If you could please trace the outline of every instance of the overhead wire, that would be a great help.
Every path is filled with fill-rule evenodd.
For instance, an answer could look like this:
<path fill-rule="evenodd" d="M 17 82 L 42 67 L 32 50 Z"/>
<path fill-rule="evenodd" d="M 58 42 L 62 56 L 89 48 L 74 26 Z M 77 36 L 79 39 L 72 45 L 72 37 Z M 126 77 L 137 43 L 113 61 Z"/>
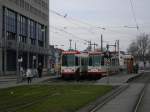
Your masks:
<path fill-rule="evenodd" d="M 71 36 L 71 38 L 75 39 L 77 39 L 81 40 L 85 42 L 85 41 L 88 42 L 90 41 L 83 39 L 78 36 L 77 36 L 72 33 L 68 32 L 64 30 L 51 25 L 49 26 L 61 32 L 63 32 Z M 75 38 L 73 38 L 73 37 L 74 37 Z"/>
<path fill-rule="evenodd" d="M 69 22 L 79 27 L 80 28 L 82 28 L 87 31 L 93 34 L 95 34 L 95 33 L 91 31 L 92 26 L 94 28 L 97 26 L 87 23 L 88 22 L 84 22 L 80 20 L 75 19 L 70 17 L 68 18 L 67 16 L 63 16 L 63 15 L 51 9 L 50 8 L 50 12 L 51 12 L 57 15 L 58 16 L 62 17 L 62 18 L 67 20 Z M 84 24 L 84 28 L 83 26 Z M 65 15 L 66 15 L 66 14 L 65 13 Z M 85 28 L 85 26 L 86 26 L 86 27 Z"/>
<path fill-rule="evenodd" d="M 134 21 L 136 25 L 137 30 L 139 31 L 139 25 L 137 21 L 136 15 L 134 9 L 133 0 L 130 0 L 130 2 L 132 13 Z"/>

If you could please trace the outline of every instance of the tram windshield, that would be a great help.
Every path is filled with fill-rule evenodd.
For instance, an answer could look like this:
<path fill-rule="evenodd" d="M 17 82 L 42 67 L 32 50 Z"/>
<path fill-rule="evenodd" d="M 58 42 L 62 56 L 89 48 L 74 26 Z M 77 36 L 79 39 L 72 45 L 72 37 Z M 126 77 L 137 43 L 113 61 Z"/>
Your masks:
<path fill-rule="evenodd" d="M 90 55 L 89 58 L 89 66 L 100 66 L 101 64 L 101 56 L 99 55 Z"/>
<path fill-rule="evenodd" d="M 70 55 L 66 54 L 68 55 L 63 55 L 62 58 L 62 66 L 75 66 L 75 56 L 71 54 Z"/>

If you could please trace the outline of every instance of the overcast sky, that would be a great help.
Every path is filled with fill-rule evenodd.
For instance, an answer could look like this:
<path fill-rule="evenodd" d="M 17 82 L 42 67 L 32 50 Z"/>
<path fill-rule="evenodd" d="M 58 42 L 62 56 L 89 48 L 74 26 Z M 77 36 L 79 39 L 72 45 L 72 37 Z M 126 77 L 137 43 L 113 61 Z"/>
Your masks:
<path fill-rule="evenodd" d="M 100 35 L 103 34 L 103 36 L 105 43 L 113 44 L 116 40 L 120 39 L 120 49 L 122 50 L 126 50 L 131 42 L 131 41 L 135 39 L 138 34 L 139 36 L 139 32 L 144 32 L 149 34 L 150 22 L 150 13 L 149 15 L 150 6 L 149 8 L 150 0 L 132 0 L 133 2 L 134 11 L 135 13 L 138 25 L 139 25 L 140 31 L 139 30 L 138 32 L 136 28 L 126 28 L 123 26 L 127 26 L 132 27 L 136 26 L 133 15 L 131 7 L 130 0 L 50 0 L 50 44 L 57 45 L 58 45 L 59 49 L 60 47 L 65 49 L 69 48 L 69 39 L 73 39 L 72 46 L 74 49 L 74 43 L 77 42 L 77 48 L 80 50 L 86 49 L 87 45 L 83 40 L 91 40 L 94 44 L 94 42 L 100 45 Z M 66 18 L 64 18 L 58 15 L 51 11 L 55 11 L 62 15 L 66 15 L 67 14 Z M 105 28 L 105 30 L 104 30 L 100 28 Z M 66 46 L 61 46 L 61 45 L 65 45 Z M 68 32 L 70 33 L 65 33 Z"/>

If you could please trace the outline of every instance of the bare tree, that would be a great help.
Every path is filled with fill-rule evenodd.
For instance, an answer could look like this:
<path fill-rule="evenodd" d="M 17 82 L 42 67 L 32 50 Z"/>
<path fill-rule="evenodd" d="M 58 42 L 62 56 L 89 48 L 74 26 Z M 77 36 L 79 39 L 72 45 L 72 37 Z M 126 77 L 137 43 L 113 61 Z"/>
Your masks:
<path fill-rule="evenodd" d="M 145 60 L 149 50 L 150 42 L 149 35 L 144 33 L 140 34 L 142 35 L 137 36 L 136 40 L 130 44 L 129 49 L 128 47 L 128 52 L 134 56 L 139 60 L 144 62 L 145 64 Z"/>
<path fill-rule="evenodd" d="M 128 49 L 128 53 L 129 53 L 134 56 L 137 56 L 138 54 L 138 47 L 136 42 L 134 40 L 130 45 Z"/>

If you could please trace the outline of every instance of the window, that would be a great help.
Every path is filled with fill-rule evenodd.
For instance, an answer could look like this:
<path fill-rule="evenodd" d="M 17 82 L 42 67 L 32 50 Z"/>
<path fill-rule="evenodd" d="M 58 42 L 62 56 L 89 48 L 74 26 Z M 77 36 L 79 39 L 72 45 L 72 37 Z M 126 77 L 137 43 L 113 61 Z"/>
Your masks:
<path fill-rule="evenodd" d="M 29 27 L 29 31 L 30 43 L 33 45 L 37 44 L 36 43 L 36 22 L 32 20 L 29 20 L 28 25 L 29 26 L 28 29 Z"/>
<path fill-rule="evenodd" d="M 16 34 L 11 32 L 8 32 L 7 30 L 6 35 L 7 39 L 10 40 L 16 40 Z"/>
<path fill-rule="evenodd" d="M 73 55 L 63 55 L 62 58 L 62 66 L 70 66 L 70 67 L 75 65 L 75 56 Z"/>
<path fill-rule="evenodd" d="M 17 17 L 15 12 L 10 10 L 6 8 L 4 8 L 4 11 L 5 15 L 4 13 L 5 18 L 6 30 L 7 31 L 12 33 L 16 33 L 17 29 Z"/>
<path fill-rule="evenodd" d="M 4 7 L 3 10 L 3 18 L 4 16 L 3 20 L 4 19 L 3 23 L 4 29 L 6 24 L 6 28 L 5 31 L 6 29 L 6 38 L 9 40 L 16 40 L 17 25 L 17 17 L 15 12 L 9 9 Z"/>
<path fill-rule="evenodd" d="M 93 66 L 100 66 L 101 61 L 101 57 L 98 55 L 94 55 L 93 58 Z"/>
<path fill-rule="evenodd" d="M 92 66 L 92 56 L 89 56 L 89 66 Z"/>
<path fill-rule="evenodd" d="M 21 42 L 26 43 L 27 41 L 27 37 L 20 35 L 19 36 L 19 42 Z"/>
<path fill-rule="evenodd" d="M 27 25 L 28 27 L 27 22 L 27 18 L 21 15 L 18 15 L 18 19 L 19 25 L 18 24 L 19 29 L 18 27 L 19 31 L 19 41 L 25 43 L 27 42 L 27 32 L 28 28 Z"/>
<path fill-rule="evenodd" d="M 77 57 L 75 57 L 75 65 L 78 66 L 79 64 L 79 58 Z"/>
<path fill-rule="evenodd" d="M 104 56 L 102 56 L 101 61 L 101 65 L 104 66 Z"/>
<path fill-rule="evenodd" d="M 89 57 L 89 66 L 100 66 L 101 64 L 101 56 L 99 55 L 92 55 L 90 56 Z"/>
<path fill-rule="evenodd" d="M 45 31 L 44 25 L 38 24 L 37 25 L 37 31 L 38 45 L 41 47 L 45 46 L 44 45 Z"/>
<path fill-rule="evenodd" d="M 18 16 L 19 28 L 19 34 L 25 36 L 27 36 L 27 18 L 21 15 Z"/>

